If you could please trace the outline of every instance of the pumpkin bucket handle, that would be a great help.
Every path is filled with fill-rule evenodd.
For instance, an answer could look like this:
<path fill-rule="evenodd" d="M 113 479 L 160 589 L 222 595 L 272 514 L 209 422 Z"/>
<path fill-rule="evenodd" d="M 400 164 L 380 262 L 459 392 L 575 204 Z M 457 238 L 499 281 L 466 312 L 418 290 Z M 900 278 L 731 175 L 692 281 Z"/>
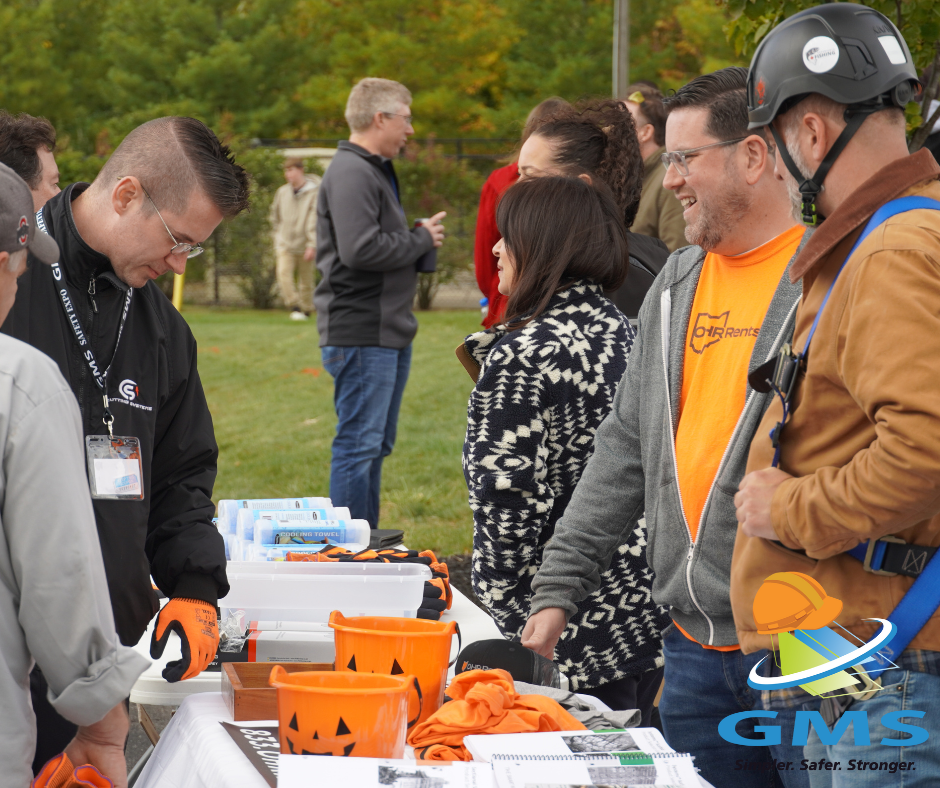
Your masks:
<path fill-rule="evenodd" d="M 423 710 L 423 697 L 419 682 L 417 677 L 413 677 L 414 687 L 417 693 L 419 704 L 419 708 L 418 713 L 413 720 L 407 722 L 407 728 L 409 729 L 413 727 L 421 717 Z"/>
<path fill-rule="evenodd" d="M 462 639 L 459 627 L 459 625 L 456 621 L 454 622 L 455 630 L 458 640 L 458 647 L 456 655 L 453 660 L 448 663 L 448 668 L 452 667 L 458 659 L 462 649 Z"/>

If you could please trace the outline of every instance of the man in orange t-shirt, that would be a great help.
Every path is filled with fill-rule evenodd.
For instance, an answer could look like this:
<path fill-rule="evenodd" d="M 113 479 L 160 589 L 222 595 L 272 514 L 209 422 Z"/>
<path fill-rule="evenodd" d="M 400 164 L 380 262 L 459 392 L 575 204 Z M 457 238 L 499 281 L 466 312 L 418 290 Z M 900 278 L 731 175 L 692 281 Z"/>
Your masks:
<path fill-rule="evenodd" d="M 667 607 L 675 625 L 664 632 L 665 681 L 659 708 L 666 740 L 674 749 L 692 753 L 704 778 L 723 788 L 764 788 L 779 778 L 789 788 L 807 786 L 806 773 L 797 770 L 803 750 L 787 745 L 740 747 L 721 738 L 717 726 L 728 715 L 761 707 L 761 697 L 747 686 L 747 673 L 767 652 L 745 655 L 740 651 L 730 603 L 731 556 L 737 527 L 733 498 L 744 470 L 750 441 L 770 398 L 749 387 L 748 372 L 775 355 L 791 331 L 800 288 L 791 283 L 787 271 L 805 235 L 792 215 L 785 186 L 774 174 L 774 148 L 765 135 L 747 133 L 746 69 L 730 68 L 694 79 L 667 100 L 665 188 L 673 189 L 683 206 L 687 238 L 694 246 L 674 252 L 649 292 L 640 313 L 638 340 L 610 414 L 595 435 L 595 451 L 544 553 L 542 565 L 532 583 L 534 596 L 521 643 L 547 656 L 576 605 L 593 591 L 619 545 L 629 540 L 645 512 L 647 559 L 654 576 L 652 602 Z M 794 761 L 797 769 L 781 773 L 734 767 L 741 757 L 753 762 Z M 796 709 L 782 708 L 783 742 L 790 740 Z M 738 723 L 737 734 L 758 739 L 752 718 Z M 635 603 L 625 588 L 624 603 Z"/>

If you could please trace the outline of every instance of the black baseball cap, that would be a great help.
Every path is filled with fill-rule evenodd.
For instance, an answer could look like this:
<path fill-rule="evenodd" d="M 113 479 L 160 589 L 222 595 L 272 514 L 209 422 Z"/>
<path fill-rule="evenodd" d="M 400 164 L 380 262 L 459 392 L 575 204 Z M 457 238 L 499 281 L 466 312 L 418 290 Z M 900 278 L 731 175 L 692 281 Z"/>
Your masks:
<path fill-rule="evenodd" d="M 519 643 L 500 639 L 492 639 L 470 643 L 459 654 L 454 674 L 475 670 L 503 669 L 507 671 L 515 681 L 522 681 L 530 684 L 560 688 L 561 680 L 559 670 L 554 662 L 523 646 Z"/>
<path fill-rule="evenodd" d="M 0 252 L 14 253 L 27 248 L 40 262 L 51 265 L 59 260 L 59 249 L 54 239 L 37 228 L 32 195 L 26 183 L 8 166 L 0 164 Z"/>

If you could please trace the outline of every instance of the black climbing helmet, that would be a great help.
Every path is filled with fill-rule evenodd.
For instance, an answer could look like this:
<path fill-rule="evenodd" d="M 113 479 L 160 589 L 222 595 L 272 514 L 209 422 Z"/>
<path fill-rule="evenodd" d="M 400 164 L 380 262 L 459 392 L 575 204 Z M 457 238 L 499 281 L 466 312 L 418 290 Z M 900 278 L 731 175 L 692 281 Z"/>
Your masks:
<path fill-rule="evenodd" d="M 896 27 L 887 17 L 869 7 L 848 3 L 831 3 L 810 8 L 793 15 L 771 30 L 758 47 L 750 66 L 747 88 L 750 130 L 770 125 L 772 120 L 810 94 L 817 93 L 847 106 L 845 117 L 847 125 L 812 178 L 806 179 L 794 165 L 776 129 L 771 128 L 785 164 L 799 184 L 803 195 L 804 223 L 817 223 L 814 202 L 828 170 L 867 116 L 879 110 L 894 107 L 902 108 L 918 94 L 921 87 L 908 46 Z"/>

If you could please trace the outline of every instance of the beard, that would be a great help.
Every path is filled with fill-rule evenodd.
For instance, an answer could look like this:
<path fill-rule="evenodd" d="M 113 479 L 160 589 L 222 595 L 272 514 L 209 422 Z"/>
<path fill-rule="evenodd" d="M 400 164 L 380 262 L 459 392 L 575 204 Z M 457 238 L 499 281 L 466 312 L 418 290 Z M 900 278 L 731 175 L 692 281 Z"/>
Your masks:
<path fill-rule="evenodd" d="M 732 188 L 725 193 L 704 199 L 699 195 L 695 195 L 699 209 L 698 219 L 686 226 L 685 235 L 690 244 L 699 246 L 707 252 L 712 250 L 718 246 L 729 229 L 735 226 L 750 209 L 753 201 L 749 194 Z M 738 182 L 730 167 L 726 167 L 727 183 L 734 184 Z"/>
<path fill-rule="evenodd" d="M 791 205 L 792 216 L 799 223 L 803 224 L 803 202 L 802 195 L 799 190 L 799 184 L 794 178 L 787 167 L 783 166 L 783 175 Z M 803 179 L 807 181 L 811 176 L 808 165 L 798 145 L 793 143 L 788 139 L 789 135 L 784 129 L 783 136 L 787 150 Z"/>

